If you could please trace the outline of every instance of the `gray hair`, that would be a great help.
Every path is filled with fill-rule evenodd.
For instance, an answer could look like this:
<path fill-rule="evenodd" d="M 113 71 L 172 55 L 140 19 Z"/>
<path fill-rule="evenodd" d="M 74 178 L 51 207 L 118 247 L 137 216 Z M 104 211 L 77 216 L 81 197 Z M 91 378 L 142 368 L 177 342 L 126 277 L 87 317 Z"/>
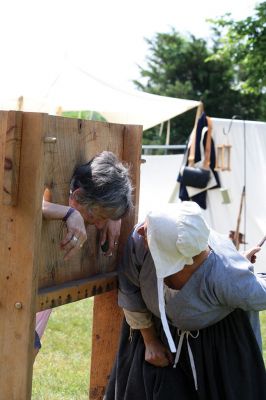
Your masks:
<path fill-rule="evenodd" d="M 86 206 L 89 210 L 98 207 L 103 208 L 110 219 L 115 220 L 122 218 L 133 207 L 132 200 L 132 186 L 129 174 L 129 170 L 128 166 L 119 161 L 114 153 L 108 151 L 104 151 L 97 155 L 87 163 L 77 167 L 74 171 L 70 186 L 70 191 L 71 195 L 76 189 L 82 189 L 75 194 L 76 200 L 81 204 Z"/>

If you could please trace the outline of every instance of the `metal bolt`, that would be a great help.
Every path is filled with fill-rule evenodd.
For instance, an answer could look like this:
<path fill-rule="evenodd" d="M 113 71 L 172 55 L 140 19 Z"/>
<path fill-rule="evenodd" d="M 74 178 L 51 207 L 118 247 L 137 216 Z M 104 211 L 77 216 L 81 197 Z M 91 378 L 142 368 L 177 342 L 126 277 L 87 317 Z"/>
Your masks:
<path fill-rule="evenodd" d="M 15 308 L 18 309 L 22 309 L 22 303 L 20 302 L 16 302 L 15 304 Z"/>
<path fill-rule="evenodd" d="M 57 140 L 57 139 L 56 137 L 52 137 L 46 136 L 48 137 L 44 137 L 44 143 L 50 143 L 55 144 Z"/>

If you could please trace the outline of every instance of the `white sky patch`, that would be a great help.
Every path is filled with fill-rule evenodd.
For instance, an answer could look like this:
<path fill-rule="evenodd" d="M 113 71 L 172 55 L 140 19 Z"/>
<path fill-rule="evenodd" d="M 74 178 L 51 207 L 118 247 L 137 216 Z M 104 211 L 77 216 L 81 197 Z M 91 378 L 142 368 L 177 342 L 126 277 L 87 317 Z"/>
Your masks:
<path fill-rule="evenodd" d="M 65 63 L 69 60 L 94 75 L 115 85 L 130 88 L 134 87 L 131 81 L 139 78 L 139 71 L 136 64 L 144 66 L 148 48 L 144 38 L 152 38 L 156 32 L 170 32 L 171 27 L 182 33 L 192 33 L 198 37 L 207 37 L 210 33 L 206 18 L 214 18 L 231 12 L 234 19 L 242 19 L 253 14 L 256 1 L 246 0 L 240 5 L 238 1 L 226 0 L 222 2 L 213 0 L 191 1 L 165 0 L 161 1 L 151 0 L 135 0 L 134 2 L 126 0 L 71 0 L 10 0 L 2 2 L 0 7 L 1 15 L 0 33 L 1 37 L 1 54 L 2 58 L 0 72 L 1 94 L 21 91 L 21 93 L 30 87 L 32 92 L 44 93 L 60 73 Z"/>

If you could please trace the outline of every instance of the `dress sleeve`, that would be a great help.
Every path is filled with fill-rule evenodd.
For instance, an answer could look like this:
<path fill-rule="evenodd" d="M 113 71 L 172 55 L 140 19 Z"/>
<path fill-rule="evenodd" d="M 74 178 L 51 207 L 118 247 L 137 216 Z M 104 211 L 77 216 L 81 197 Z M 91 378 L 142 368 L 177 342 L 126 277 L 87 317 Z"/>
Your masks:
<path fill-rule="evenodd" d="M 147 307 L 143 300 L 140 288 L 139 277 L 140 272 L 145 256 L 145 251 L 142 239 L 135 231 L 130 235 L 124 250 L 123 254 L 118 270 L 118 302 L 119 306 L 129 311 L 139 312 L 143 312 L 147 311 Z"/>
<path fill-rule="evenodd" d="M 152 313 L 149 311 L 141 312 L 137 312 L 129 311 L 125 309 L 123 309 L 126 320 L 129 326 L 133 329 L 143 329 L 151 327 L 153 324 L 152 317 Z"/>
<path fill-rule="evenodd" d="M 233 268 L 227 267 L 219 277 L 217 274 L 217 281 L 215 285 L 215 291 L 220 303 L 224 304 L 229 307 L 236 308 L 240 308 L 246 311 L 261 311 L 266 309 L 266 281 L 255 274 L 247 268 Z"/>

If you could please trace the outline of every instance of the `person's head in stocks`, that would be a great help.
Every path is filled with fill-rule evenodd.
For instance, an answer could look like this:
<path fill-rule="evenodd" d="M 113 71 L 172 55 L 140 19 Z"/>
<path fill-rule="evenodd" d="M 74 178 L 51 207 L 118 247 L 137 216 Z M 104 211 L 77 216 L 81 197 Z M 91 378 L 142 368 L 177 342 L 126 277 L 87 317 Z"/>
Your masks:
<path fill-rule="evenodd" d="M 83 165 L 77 167 L 74 171 L 70 186 L 70 197 L 69 204 L 80 212 L 86 223 L 95 225 L 97 229 L 102 229 L 107 220 L 118 220 L 125 216 L 132 207 L 132 187 L 129 175 L 129 169 L 121 162 L 117 158 L 112 152 L 104 151 L 97 155 L 89 162 Z"/>
<path fill-rule="evenodd" d="M 146 239 L 154 262 L 157 278 L 159 309 L 163 326 L 171 351 L 176 353 L 176 347 L 171 335 L 168 324 L 165 311 L 164 294 L 164 279 L 171 287 L 171 279 L 174 279 L 176 274 L 183 270 L 189 274 L 194 272 L 207 257 L 209 252 L 208 243 L 210 234 L 210 230 L 202 215 L 200 207 L 195 202 L 183 202 L 178 204 L 169 204 L 162 210 L 156 211 L 152 211 L 147 215 L 144 227 Z"/>
<path fill-rule="evenodd" d="M 85 224 L 95 225 L 96 228 L 100 230 L 100 244 L 108 243 L 107 247 L 102 249 L 105 255 L 111 256 L 120 234 L 121 218 L 125 216 L 132 208 L 132 186 L 129 173 L 129 168 L 124 164 L 112 152 L 104 151 L 95 156 L 87 163 L 76 167 L 72 176 L 70 186 L 69 207 L 62 205 L 54 204 L 44 198 L 43 207 L 43 214 L 46 219 L 63 219 L 67 227 L 67 233 L 60 243 L 60 247 L 64 253 L 64 260 L 71 258 L 76 252 L 80 250 L 87 239 L 87 234 Z M 43 333 L 51 311 L 46 313 L 42 312 L 37 314 L 37 325 L 35 341 L 35 356 L 40 348 L 40 338 Z"/>

